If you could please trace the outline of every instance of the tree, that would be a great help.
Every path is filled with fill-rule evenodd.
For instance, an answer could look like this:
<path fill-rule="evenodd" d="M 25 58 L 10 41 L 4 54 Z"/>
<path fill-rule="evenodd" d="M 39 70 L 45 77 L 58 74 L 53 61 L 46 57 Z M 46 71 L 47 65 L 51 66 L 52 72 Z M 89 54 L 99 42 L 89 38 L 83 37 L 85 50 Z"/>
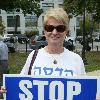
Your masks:
<path fill-rule="evenodd" d="M 40 0 L 21 0 L 19 5 L 19 9 L 20 7 L 22 9 L 24 14 L 28 14 L 26 13 L 32 14 L 34 12 L 37 16 L 38 18 L 43 11 L 40 7 L 40 3 L 39 5 Z"/>
<path fill-rule="evenodd" d="M 29 14 L 33 14 L 33 12 L 36 14 L 37 18 L 40 16 L 43 11 L 40 7 L 40 6 L 39 2 L 40 4 L 40 0 L 1 0 L 0 3 L 0 9 L 2 9 L 6 11 L 10 11 L 14 12 L 16 8 L 18 8 L 22 9 L 24 15 Z M 15 34 L 17 33 L 17 29 L 18 25 L 17 27 L 18 20 L 17 22 L 18 18 L 18 15 L 16 15 L 15 18 Z"/>
<path fill-rule="evenodd" d="M 87 63 L 85 56 L 86 45 L 88 44 L 86 38 L 87 33 L 86 35 L 87 31 L 86 33 L 86 22 L 85 18 L 86 12 L 90 14 L 94 13 L 92 14 L 94 14 L 93 21 L 98 21 L 96 22 L 100 21 L 100 1 L 98 0 L 64 0 L 64 7 L 67 13 L 71 13 L 76 16 L 79 15 L 83 15 L 83 28 L 82 26 L 83 33 L 82 31 L 83 35 L 83 41 L 82 56 L 84 64 L 88 64 Z M 91 35 L 92 37 L 92 34 Z"/>
<path fill-rule="evenodd" d="M 31 14 L 32 14 L 33 11 L 37 16 L 38 18 L 42 12 L 43 12 L 41 8 L 40 7 L 40 3 L 39 5 L 40 0 L 1 0 L 0 3 L 0 9 L 2 9 L 8 11 L 14 11 L 14 9 L 19 8 L 21 8 L 22 9 L 24 14 L 28 14 L 26 13 Z"/>
<path fill-rule="evenodd" d="M 75 16 L 79 15 L 83 15 L 84 9 L 84 0 L 64 0 L 64 7 L 67 13 L 71 13 L 75 15 Z M 85 8 L 87 12 L 92 14 L 93 12 L 94 14 L 94 20 L 96 21 L 100 21 L 100 1 L 98 0 L 85 0 L 86 2 L 86 7 Z"/>
<path fill-rule="evenodd" d="M 20 0 L 0 0 L 0 9 L 8 11 L 10 10 L 10 11 L 13 10 L 14 8 L 17 8 L 19 6 L 19 3 L 18 2 L 20 2 Z M 18 3 L 18 4 L 17 4 Z"/>
<path fill-rule="evenodd" d="M 2 35 L 4 31 L 5 27 L 1 19 L 0 20 L 0 35 Z"/>

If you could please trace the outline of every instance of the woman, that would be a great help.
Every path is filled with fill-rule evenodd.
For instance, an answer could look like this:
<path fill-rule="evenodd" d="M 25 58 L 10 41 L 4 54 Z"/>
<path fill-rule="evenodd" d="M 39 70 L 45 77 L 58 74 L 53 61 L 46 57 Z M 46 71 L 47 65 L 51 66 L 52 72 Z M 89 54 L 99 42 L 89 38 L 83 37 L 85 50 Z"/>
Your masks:
<path fill-rule="evenodd" d="M 46 39 L 48 43 L 48 45 L 43 48 L 39 49 L 34 64 L 32 66 L 31 72 L 30 74 L 34 76 L 37 75 L 43 75 L 60 76 L 82 76 L 86 74 L 83 62 L 81 58 L 78 54 L 74 53 L 63 47 L 63 44 L 66 34 L 67 36 L 69 24 L 69 20 L 68 16 L 65 11 L 61 8 L 54 8 L 48 11 L 47 11 L 44 17 L 44 32 Z M 30 65 L 34 51 L 32 51 L 29 55 L 25 64 L 21 72 L 21 74 L 25 74 L 26 75 L 28 74 Z"/>
<path fill-rule="evenodd" d="M 48 43 L 48 45 L 43 48 L 39 50 L 31 71 L 31 75 L 44 75 L 61 76 L 74 76 L 85 75 L 85 71 L 83 62 L 80 56 L 79 55 L 74 53 L 63 47 L 63 43 L 66 36 L 68 32 L 69 22 L 68 16 L 65 11 L 61 8 L 57 8 L 53 9 L 49 10 L 44 17 L 44 32 L 46 39 Z M 29 56 L 24 67 L 23 68 L 21 72 L 21 74 L 28 74 L 29 68 L 34 51 L 32 51 Z M 59 70 L 61 71 L 56 71 Z"/>

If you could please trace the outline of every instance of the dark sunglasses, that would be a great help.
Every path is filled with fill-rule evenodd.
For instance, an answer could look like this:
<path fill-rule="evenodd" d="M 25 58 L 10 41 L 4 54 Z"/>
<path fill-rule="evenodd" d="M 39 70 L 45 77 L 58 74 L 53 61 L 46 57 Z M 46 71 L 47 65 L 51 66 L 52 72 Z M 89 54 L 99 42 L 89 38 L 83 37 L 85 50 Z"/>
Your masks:
<path fill-rule="evenodd" d="M 66 26 L 64 25 L 52 26 L 54 25 L 45 25 L 44 29 L 48 32 L 52 32 L 55 28 L 57 32 L 64 32 L 66 30 Z"/>

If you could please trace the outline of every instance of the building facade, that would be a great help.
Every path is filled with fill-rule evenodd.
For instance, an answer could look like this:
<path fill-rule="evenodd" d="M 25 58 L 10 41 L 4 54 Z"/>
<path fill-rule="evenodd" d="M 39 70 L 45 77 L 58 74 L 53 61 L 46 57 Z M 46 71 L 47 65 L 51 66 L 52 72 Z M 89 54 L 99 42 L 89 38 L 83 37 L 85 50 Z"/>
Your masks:
<path fill-rule="evenodd" d="M 28 15 L 24 16 L 24 14 L 23 14 L 21 9 L 17 9 L 13 12 L 7 12 L 3 10 L 1 10 L 0 17 L 1 15 L 0 19 L 1 18 L 5 26 L 5 29 L 4 34 L 11 34 L 15 33 L 24 34 L 26 32 L 34 31 L 38 31 L 40 35 L 41 34 L 44 34 L 43 27 L 44 13 L 41 14 L 37 20 L 37 18 L 35 14 L 29 15 L 31 14 L 26 14 Z M 52 8 L 57 7 L 61 7 L 63 4 L 63 0 L 41 0 L 40 3 L 42 10 L 43 8 L 43 12 L 44 12 L 49 9 Z M 74 17 L 70 19 L 69 30 L 70 28 L 70 36 L 75 37 L 76 37 L 76 17 Z M 38 21 L 38 25 L 37 23 Z M 39 27 L 36 27 L 37 26 Z"/>
<path fill-rule="evenodd" d="M 40 4 L 42 9 L 43 9 L 44 12 L 49 9 L 52 8 L 58 7 L 62 7 L 63 5 L 63 0 L 41 0 Z M 76 17 L 72 16 L 74 17 L 70 19 L 69 26 L 69 31 L 70 33 L 69 32 L 70 37 L 74 37 L 75 39 L 76 35 Z M 43 34 L 44 33 L 43 28 L 43 24 L 44 14 L 45 13 L 41 14 L 38 20 L 38 26 L 39 34 Z"/>
<path fill-rule="evenodd" d="M 25 17 L 24 14 L 23 14 L 21 9 L 16 9 L 16 11 L 12 12 L 7 12 L 3 10 L 1 10 L 0 17 L 1 21 L 2 20 L 5 27 L 4 34 L 15 34 L 13 33 L 18 34 L 24 34 L 26 32 L 33 31 L 34 30 L 35 32 L 36 28 L 37 18 L 35 14 L 30 15 L 32 14 L 27 14 Z"/>

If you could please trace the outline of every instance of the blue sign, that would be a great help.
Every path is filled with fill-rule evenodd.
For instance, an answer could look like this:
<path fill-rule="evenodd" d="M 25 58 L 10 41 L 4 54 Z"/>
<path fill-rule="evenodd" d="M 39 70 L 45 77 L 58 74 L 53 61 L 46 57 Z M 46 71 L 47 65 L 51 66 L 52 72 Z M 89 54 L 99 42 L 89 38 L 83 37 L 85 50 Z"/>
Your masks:
<path fill-rule="evenodd" d="M 7 91 L 5 98 L 7 100 L 95 100 L 97 91 L 97 80 L 96 78 L 86 77 L 59 77 L 61 78 L 55 77 L 33 77 L 28 75 L 26 76 L 21 76 L 16 74 L 14 75 L 9 75 L 5 74 L 3 79 L 4 81 L 4 86 L 6 87 Z"/>

